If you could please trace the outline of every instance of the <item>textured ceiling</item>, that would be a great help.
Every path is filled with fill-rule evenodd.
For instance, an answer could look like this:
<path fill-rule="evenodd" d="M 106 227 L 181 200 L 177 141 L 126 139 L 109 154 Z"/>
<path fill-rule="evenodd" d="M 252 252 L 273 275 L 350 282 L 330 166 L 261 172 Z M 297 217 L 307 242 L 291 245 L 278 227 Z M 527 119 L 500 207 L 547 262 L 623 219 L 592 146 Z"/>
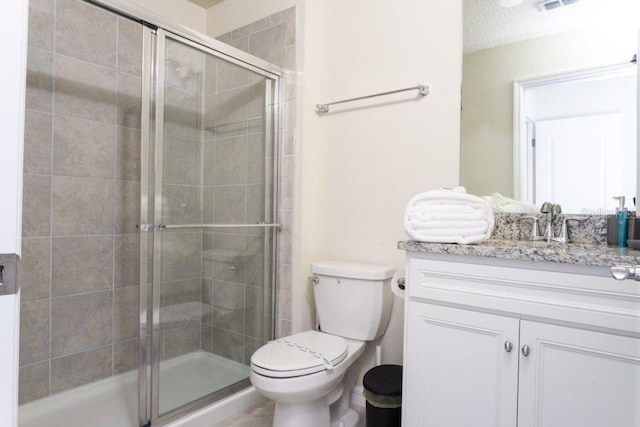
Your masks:
<path fill-rule="evenodd" d="M 187 0 L 190 1 L 190 2 L 206 9 L 224 1 L 225 0 Z"/>
<path fill-rule="evenodd" d="M 479 50 L 542 36 L 580 28 L 603 25 L 640 25 L 640 0 L 582 0 L 572 5 L 544 12 L 539 12 L 537 6 L 538 0 L 526 0 L 519 5 L 508 8 L 499 7 L 498 0 L 464 0 L 464 54 Z"/>

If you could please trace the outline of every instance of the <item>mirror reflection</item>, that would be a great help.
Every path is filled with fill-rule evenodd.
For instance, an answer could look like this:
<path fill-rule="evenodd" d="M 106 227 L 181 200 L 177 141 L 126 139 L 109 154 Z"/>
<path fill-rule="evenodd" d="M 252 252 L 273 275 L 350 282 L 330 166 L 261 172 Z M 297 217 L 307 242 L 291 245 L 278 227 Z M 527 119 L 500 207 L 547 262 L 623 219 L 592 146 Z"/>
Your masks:
<path fill-rule="evenodd" d="M 630 61 L 638 48 L 638 30 L 640 26 L 640 3 L 636 0 L 556 0 L 543 2 L 527 0 L 464 0 L 464 39 L 461 148 L 461 184 L 471 193 L 481 195 L 500 194 L 539 205 L 546 201 L 562 204 L 565 213 L 593 213 L 616 209 L 612 196 L 625 195 L 631 210 L 636 192 L 637 112 L 637 66 Z"/>

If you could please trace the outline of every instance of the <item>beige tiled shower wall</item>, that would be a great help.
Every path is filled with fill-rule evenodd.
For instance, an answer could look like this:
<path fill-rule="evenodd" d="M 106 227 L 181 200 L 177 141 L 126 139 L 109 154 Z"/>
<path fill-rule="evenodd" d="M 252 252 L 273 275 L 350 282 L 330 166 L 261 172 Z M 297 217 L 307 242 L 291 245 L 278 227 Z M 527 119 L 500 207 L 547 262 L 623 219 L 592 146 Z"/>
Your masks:
<path fill-rule="evenodd" d="M 30 0 L 25 133 L 23 220 L 23 266 L 21 316 L 19 401 L 23 403 L 137 367 L 138 303 L 138 235 L 135 226 L 138 220 L 140 159 L 141 26 L 77 0 Z"/>
<path fill-rule="evenodd" d="M 295 165 L 295 146 L 296 50 L 296 7 L 293 7 L 269 16 L 220 36 L 219 40 L 281 67 L 286 71 L 283 81 L 282 102 L 280 108 L 281 119 L 280 124 L 281 143 L 277 155 L 280 165 L 278 219 L 283 225 L 278 237 L 277 274 L 276 336 L 285 336 L 291 334 L 292 304 L 292 276 L 291 271 L 292 261 L 291 240 L 294 202 L 293 204 Z"/>

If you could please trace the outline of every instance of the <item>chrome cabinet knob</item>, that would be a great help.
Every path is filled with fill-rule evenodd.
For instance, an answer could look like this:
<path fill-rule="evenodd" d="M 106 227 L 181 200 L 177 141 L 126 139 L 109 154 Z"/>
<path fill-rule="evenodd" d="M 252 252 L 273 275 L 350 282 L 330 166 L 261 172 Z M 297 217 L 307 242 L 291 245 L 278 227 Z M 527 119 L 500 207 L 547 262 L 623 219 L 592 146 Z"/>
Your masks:
<path fill-rule="evenodd" d="M 506 352 L 511 352 L 513 348 L 513 344 L 509 341 L 505 341 L 504 346 Z"/>
<path fill-rule="evenodd" d="M 527 357 L 529 355 L 530 351 L 530 347 L 528 345 L 524 345 L 521 349 L 521 352 L 523 356 Z"/>

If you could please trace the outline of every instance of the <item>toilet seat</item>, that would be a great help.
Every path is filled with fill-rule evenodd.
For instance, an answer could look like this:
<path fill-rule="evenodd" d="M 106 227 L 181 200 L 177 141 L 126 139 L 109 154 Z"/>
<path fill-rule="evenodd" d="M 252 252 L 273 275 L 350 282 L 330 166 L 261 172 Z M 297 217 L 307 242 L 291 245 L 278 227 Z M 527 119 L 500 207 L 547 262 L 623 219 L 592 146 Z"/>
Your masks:
<path fill-rule="evenodd" d="M 277 378 L 289 378 L 307 375 L 331 369 L 340 363 L 347 357 L 348 351 L 347 342 L 344 338 L 317 331 L 307 331 L 267 343 L 255 352 L 251 358 L 251 367 L 254 372 L 260 375 Z"/>

